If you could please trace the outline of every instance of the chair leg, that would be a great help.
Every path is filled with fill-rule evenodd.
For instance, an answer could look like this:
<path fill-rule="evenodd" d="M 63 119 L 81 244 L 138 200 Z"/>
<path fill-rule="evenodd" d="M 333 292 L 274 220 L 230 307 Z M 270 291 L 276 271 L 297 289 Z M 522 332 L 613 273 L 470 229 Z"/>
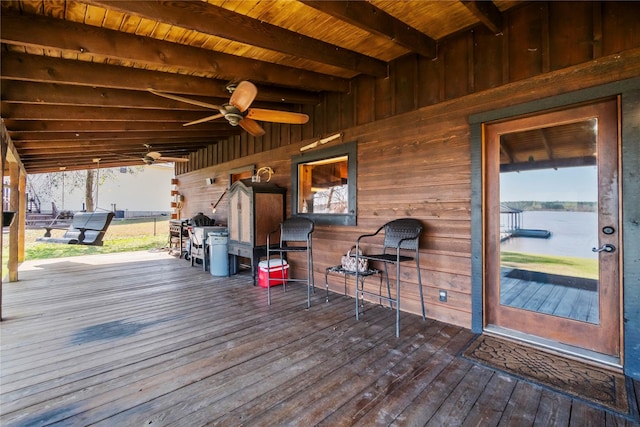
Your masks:
<path fill-rule="evenodd" d="M 359 276 L 358 271 L 356 268 L 355 279 L 355 294 L 356 314 L 356 320 L 359 320 L 360 309 L 359 302 L 359 284 L 358 286 L 359 280 Z"/>
<path fill-rule="evenodd" d="M 389 300 L 390 308 L 393 309 L 393 304 L 391 300 L 390 284 L 388 275 L 388 271 L 387 262 L 384 262 L 383 265 L 384 265 L 384 269 L 386 280 L 387 287 Z"/>
<path fill-rule="evenodd" d="M 203 243 L 203 249 L 202 247 L 203 253 L 203 260 L 202 258 L 203 271 L 207 271 L 207 262 L 208 256 L 207 258 L 206 244 Z"/>
<path fill-rule="evenodd" d="M 417 272 L 418 280 L 419 291 L 420 299 L 421 303 L 422 315 L 423 320 L 426 320 L 426 315 L 424 303 L 423 292 L 420 269 L 419 260 L 419 254 L 416 250 L 416 256 L 415 256 Z"/>
<path fill-rule="evenodd" d="M 396 263 L 397 268 L 396 269 L 396 337 L 399 337 L 400 319 L 400 300 L 401 302 L 400 295 L 400 262 Z"/>
<path fill-rule="evenodd" d="M 309 250 L 307 248 L 307 308 L 310 308 L 310 302 L 311 282 L 311 271 L 310 260 L 311 262 Z"/>
<path fill-rule="evenodd" d="M 270 281 L 270 275 L 267 267 L 267 287 L 268 301 L 268 305 L 272 304 L 271 303 L 270 292 L 270 286 L 271 288 Z M 267 250 L 267 266 L 271 265 L 270 264 L 270 253 L 268 249 Z"/>

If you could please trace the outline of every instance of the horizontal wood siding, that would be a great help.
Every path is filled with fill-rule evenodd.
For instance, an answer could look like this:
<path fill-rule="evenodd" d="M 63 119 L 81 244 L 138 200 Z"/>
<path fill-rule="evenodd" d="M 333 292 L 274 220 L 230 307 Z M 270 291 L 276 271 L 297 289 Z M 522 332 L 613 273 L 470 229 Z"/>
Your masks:
<path fill-rule="evenodd" d="M 321 104 L 303 107 L 301 111 L 312 117 L 305 126 L 265 124 L 266 136 L 257 139 L 244 133 L 196 153 L 189 163 L 177 165 L 180 191 L 185 197 L 184 218 L 201 211 L 207 213 L 229 184 L 229 170 L 251 165 L 272 167 L 275 172 L 271 181 L 287 189 L 287 215 L 291 210 L 290 157 L 299 153 L 300 146 L 336 132 L 343 132 L 342 142 L 358 141 L 358 202 L 357 227 L 318 226 L 313 236 L 316 285 L 323 285 L 325 268 L 340 263 L 340 258 L 361 234 L 372 231 L 393 218 L 416 217 L 424 223 L 420 261 L 428 317 L 467 327 L 471 327 L 471 172 L 469 115 L 470 115 L 640 75 L 640 39 L 634 19 L 640 11 L 639 3 L 577 3 L 535 2 L 510 10 L 505 16 L 503 32 L 495 35 L 483 28 L 473 29 L 438 43 L 438 57 L 430 61 L 410 54 L 391 64 L 389 78 L 360 77 L 353 79 L 350 93 L 324 95 Z M 401 269 L 403 309 L 415 313 L 420 311 L 415 267 Z M 330 288 L 342 292 L 343 277 L 329 277 Z M 228 210 L 223 200 L 214 217 L 225 222 Z M 440 288 L 448 291 L 448 301 L 444 304 L 437 299 Z M 354 282 L 348 279 L 348 293 L 354 295 Z M 204 185 L 207 177 L 216 177 L 216 184 Z M 291 274 L 300 273 L 293 261 Z M 378 286 L 369 279 L 366 286 Z"/>

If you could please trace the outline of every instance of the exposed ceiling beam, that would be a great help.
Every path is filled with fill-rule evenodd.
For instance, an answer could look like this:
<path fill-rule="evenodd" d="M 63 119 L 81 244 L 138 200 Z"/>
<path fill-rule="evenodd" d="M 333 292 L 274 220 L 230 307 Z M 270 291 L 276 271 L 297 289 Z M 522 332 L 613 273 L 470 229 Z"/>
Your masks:
<path fill-rule="evenodd" d="M 506 144 L 506 142 L 500 141 L 500 149 L 501 153 L 505 155 L 507 158 L 509 163 L 513 163 L 514 159 L 513 154 L 511 150 Z"/>
<path fill-rule="evenodd" d="M 500 172 L 514 172 L 534 170 L 569 167 L 573 167 L 590 166 L 595 165 L 597 160 L 595 156 L 582 156 L 584 157 L 565 158 L 553 160 L 536 161 L 530 162 L 524 162 L 505 164 L 500 164 Z"/>
<path fill-rule="evenodd" d="M 86 162 L 75 164 L 60 162 L 34 162 L 24 163 L 28 165 L 29 174 L 60 172 L 62 167 L 66 171 L 79 171 L 91 169 L 103 169 L 117 167 L 126 167 L 143 166 L 143 161 L 131 158 L 133 159 L 105 159 L 105 161 L 101 161 L 99 165 L 90 159 Z"/>
<path fill-rule="evenodd" d="M 503 22 L 501 12 L 492 1 L 461 0 L 461 3 L 478 19 L 491 31 L 495 34 L 502 32 Z"/>
<path fill-rule="evenodd" d="M 60 161 L 72 162 L 79 159 L 88 159 L 98 157 L 114 156 L 118 155 L 123 156 L 140 156 L 148 151 L 143 144 L 139 142 L 135 144 L 125 145 L 119 145 L 97 144 L 93 147 L 90 155 L 88 155 L 86 147 L 80 145 L 63 149 L 52 148 L 46 149 L 44 148 L 29 150 L 22 156 L 25 161 L 41 156 L 45 156 L 44 160 L 49 161 L 53 160 Z M 169 154 L 175 157 L 186 156 L 192 151 L 217 143 L 219 141 L 207 142 L 192 141 L 188 142 L 163 142 L 157 141 L 151 144 L 151 151 L 159 151 L 165 154 Z"/>
<path fill-rule="evenodd" d="M 67 106 L 63 109 L 54 105 L 22 104 L 14 104 L 2 102 L 0 110 L 3 117 L 15 120 L 52 120 L 61 121 L 65 120 L 78 121 L 134 121 L 157 122 L 172 122 L 185 123 L 205 117 L 210 113 L 199 111 L 169 110 L 135 109 L 129 108 L 90 107 L 76 106 Z"/>
<path fill-rule="evenodd" d="M 210 73 L 217 78 L 230 80 L 247 79 L 258 82 L 271 82 L 282 86 L 297 87 L 312 90 L 323 90 L 337 92 L 346 92 L 350 89 L 348 80 L 318 73 L 217 52 L 116 31 L 38 15 L 22 15 L 11 12 L 3 12 L 1 17 L 2 33 L 2 42 L 15 45 L 58 50 L 68 53 L 101 55 L 112 59 L 130 61 L 141 64 L 152 64 L 159 67 L 173 66 L 186 71 Z"/>
<path fill-rule="evenodd" d="M 151 93 L 118 89 L 94 88 L 86 86 L 78 86 L 44 83 L 22 82 L 12 82 L 8 85 L 6 80 L 2 80 L 2 102 L 21 103 L 29 103 L 67 105 L 81 105 L 99 107 L 141 108 L 181 110 L 212 111 L 194 105 L 159 97 Z M 227 101 L 221 98 L 213 98 L 208 100 L 213 104 L 221 104 Z"/>
<path fill-rule="evenodd" d="M 540 129 L 539 128 L 540 136 L 540 140 L 544 147 L 546 152 L 549 159 L 550 160 L 554 160 L 554 153 L 552 148 L 550 144 L 550 138 L 548 130 L 544 128 Z"/>
<path fill-rule="evenodd" d="M 9 161 L 17 163 L 19 169 L 22 173 L 26 174 L 26 170 L 23 162 L 22 162 L 6 126 L 4 120 L 0 117 L 0 142 L 2 145 L 2 165 L 6 167 Z M 1 171 L 3 175 L 5 170 Z"/>
<path fill-rule="evenodd" d="M 206 114 L 214 114 L 216 110 L 210 109 L 179 101 L 173 100 L 158 96 L 146 91 L 139 91 L 58 84 L 17 81 L 9 82 L 3 79 L 0 83 L 3 102 L 66 105 L 80 105 L 102 107 L 137 108 L 176 110 L 189 110 L 200 111 Z M 291 105 L 260 102 L 253 102 L 252 107 L 285 110 L 291 110 Z M 190 96 L 189 98 L 204 102 L 213 105 L 222 105 L 230 99 Z"/>
<path fill-rule="evenodd" d="M 211 97 L 228 98 L 229 94 L 225 87 L 229 82 L 210 78 L 199 77 L 96 63 L 8 52 L 3 52 L 1 59 L 2 79 L 31 81 L 35 82 L 68 84 L 93 87 L 135 90 L 145 90 L 149 88 L 161 91 L 193 96 L 206 94 Z M 318 93 L 285 88 L 258 85 L 257 100 L 268 102 L 281 102 L 295 104 L 308 104 L 313 105 L 319 103 Z"/>
<path fill-rule="evenodd" d="M 193 132 L 175 131 L 150 131 L 102 132 L 22 132 L 20 133 L 12 132 L 12 138 L 16 147 L 26 149 L 49 145 L 52 146 L 64 144 L 67 145 L 71 144 L 75 141 L 108 141 L 117 145 L 119 140 L 151 140 L 155 138 L 164 140 L 175 139 L 182 139 L 187 140 L 191 138 L 211 138 L 211 130 L 201 130 Z M 232 127 L 228 126 L 224 129 L 216 130 L 216 136 L 239 134 Z"/>
<path fill-rule="evenodd" d="M 139 143 L 135 145 L 121 147 L 115 146 L 109 146 L 105 144 L 98 144 L 94 147 L 91 147 L 92 152 L 92 156 L 87 156 L 87 148 L 80 146 L 72 146 L 61 148 L 42 148 L 23 151 L 22 160 L 27 161 L 34 157 L 45 156 L 54 159 L 58 159 L 71 161 L 76 158 L 100 157 L 117 154 L 130 155 L 143 154 L 145 151 L 144 144 Z M 183 149 L 164 149 L 161 142 L 155 141 L 152 151 L 160 151 L 167 154 L 171 151 L 174 156 L 188 155 L 187 149 L 193 150 L 217 142 L 195 142 L 185 143 Z"/>
<path fill-rule="evenodd" d="M 182 123 L 170 122 L 145 122 L 141 121 L 135 122 L 119 121 L 113 122 L 91 121 L 74 121 L 66 120 L 62 121 L 48 120 L 17 120 L 5 119 L 5 122 L 11 130 L 10 135 L 18 134 L 22 132 L 38 133 L 63 132 L 124 132 L 147 131 L 161 132 L 162 131 L 182 131 L 189 135 L 192 132 L 224 130 L 230 127 L 227 121 L 212 121 L 200 124 L 196 126 L 189 126 L 185 127 Z"/>
<path fill-rule="evenodd" d="M 387 63 L 301 34 L 216 6 L 203 2 L 183 1 L 163 2 L 154 2 L 111 0 L 88 0 L 87 3 L 153 20 L 210 35 L 319 62 L 373 76 L 384 78 L 387 74 Z"/>
<path fill-rule="evenodd" d="M 97 157 L 110 154 L 122 154 L 137 155 L 147 152 L 146 145 L 138 141 L 134 143 L 110 145 L 105 143 L 94 144 L 87 142 L 70 145 L 65 149 L 61 149 L 55 147 L 45 148 L 36 148 L 26 151 L 24 155 L 24 159 L 29 159 L 36 155 L 46 155 L 47 159 L 54 158 L 64 159 Z M 192 141 L 159 141 L 155 140 L 147 144 L 152 147 L 150 151 L 160 151 L 164 153 L 170 153 L 176 156 L 181 156 L 188 155 L 190 151 L 205 147 L 209 145 L 216 144 L 219 140 L 207 141 L 205 142 L 196 140 Z M 91 156 L 86 152 L 89 146 L 93 149 Z"/>
<path fill-rule="evenodd" d="M 417 53 L 427 58 L 436 58 L 436 42 L 430 37 L 371 4 L 365 1 L 330 1 L 300 0 L 304 3 L 318 10 L 365 30 L 387 38 L 409 50 Z"/>

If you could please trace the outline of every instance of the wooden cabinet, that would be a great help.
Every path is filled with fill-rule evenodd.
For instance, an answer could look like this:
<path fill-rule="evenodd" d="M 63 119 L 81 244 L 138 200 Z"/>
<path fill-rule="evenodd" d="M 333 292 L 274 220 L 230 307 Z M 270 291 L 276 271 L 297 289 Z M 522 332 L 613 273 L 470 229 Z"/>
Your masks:
<path fill-rule="evenodd" d="M 258 263 L 261 257 L 266 256 L 266 242 L 267 234 L 276 229 L 285 218 L 286 212 L 286 189 L 273 184 L 253 182 L 249 179 L 244 179 L 233 183 L 229 193 L 229 207 L 228 230 L 229 234 L 228 253 L 237 257 L 244 257 L 250 260 L 254 285 L 256 276 Z M 276 240 L 272 244 L 278 243 L 276 235 Z"/>

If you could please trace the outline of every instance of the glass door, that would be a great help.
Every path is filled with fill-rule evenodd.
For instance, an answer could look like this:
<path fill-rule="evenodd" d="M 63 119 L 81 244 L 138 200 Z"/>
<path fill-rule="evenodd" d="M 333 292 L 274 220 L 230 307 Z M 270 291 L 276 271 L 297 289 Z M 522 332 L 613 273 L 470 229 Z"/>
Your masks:
<path fill-rule="evenodd" d="M 579 347 L 618 358 L 620 351 L 619 215 L 618 206 L 618 143 L 617 102 L 612 100 L 561 111 L 551 112 L 485 125 L 486 216 L 486 324 L 543 338 L 550 341 Z"/>

